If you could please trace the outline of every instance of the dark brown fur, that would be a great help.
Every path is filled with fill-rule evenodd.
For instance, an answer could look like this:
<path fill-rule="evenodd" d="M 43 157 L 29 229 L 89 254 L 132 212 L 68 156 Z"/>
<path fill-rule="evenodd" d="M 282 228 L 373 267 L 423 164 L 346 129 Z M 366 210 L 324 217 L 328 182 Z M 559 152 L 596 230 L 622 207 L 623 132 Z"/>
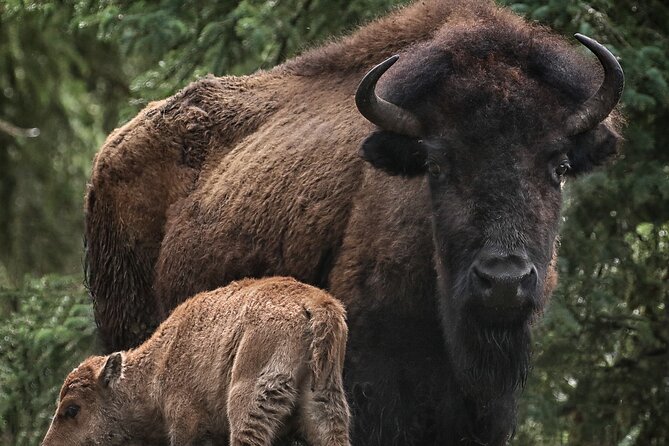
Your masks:
<path fill-rule="evenodd" d="M 549 173 L 557 155 L 570 157 L 573 175 L 591 170 L 616 152 L 618 118 L 611 116 L 593 130 L 574 137 L 566 134 L 564 120 L 598 88 L 602 73 L 598 64 L 543 28 L 528 23 L 487 1 L 423 0 L 364 27 L 351 36 L 310 51 L 270 71 L 239 78 L 210 78 L 193 84 L 175 96 L 152 106 L 110 137 L 96 158 L 86 204 L 89 281 L 103 340 L 111 350 L 130 346 L 147 335 L 185 297 L 245 276 L 288 275 L 329 290 L 347 305 L 351 333 L 346 364 L 346 384 L 355 417 L 353 444 L 504 444 L 514 427 L 516 390 L 525 379 L 529 357 L 529 321 L 540 315 L 556 282 L 555 248 L 562 192 Z M 538 270 L 539 290 L 526 310 L 501 324 L 469 303 L 466 273 L 479 249 L 492 246 L 525 249 Z M 427 131 L 420 142 L 373 126 L 356 111 L 352 95 L 365 72 L 394 53 L 401 58 L 379 81 L 378 94 L 418 115 Z M 424 175 L 426 162 L 439 167 L 439 176 Z M 424 158 L 414 158 L 412 147 L 423 150 Z"/>
<path fill-rule="evenodd" d="M 126 445 L 131 444 L 180 446 L 209 444 L 237 446 L 272 445 L 280 432 L 296 430 L 312 445 L 329 446 L 348 446 L 349 414 L 342 383 L 342 372 L 347 332 L 344 308 L 327 293 L 289 278 L 268 278 L 259 280 L 244 280 L 211 292 L 199 294 L 181 305 L 162 323 L 153 336 L 137 349 L 104 357 L 95 356 L 87 359 L 67 377 L 60 393 L 59 406 L 42 446 Z M 67 411 L 72 405 L 79 408 L 75 416 L 68 416 Z"/>

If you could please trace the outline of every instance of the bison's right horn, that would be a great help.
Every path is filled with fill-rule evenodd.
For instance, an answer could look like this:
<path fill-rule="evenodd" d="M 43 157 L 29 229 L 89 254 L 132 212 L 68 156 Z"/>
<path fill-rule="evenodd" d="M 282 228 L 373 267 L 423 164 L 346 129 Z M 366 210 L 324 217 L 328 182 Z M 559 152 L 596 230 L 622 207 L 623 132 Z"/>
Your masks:
<path fill-rule="evenodd" d="M 362 115 L 371 122 L 384 129 L 408 136 L 418 137 L 422 137 L 422 127 L 417 117 L 408 111 L 377 96 L 375 92 L 376 84 L 382 75 L 399 59 L 399 55 L 394 55 L 383 62 L 377 65 L 368 72 L 359 84 L 355 97 L 356 106 Z"/>
<path fill-rule="evenodd" d="M 575 135 L 593 128 L 607 117 L 615 107 L 620 99 L 624 85 L 624 73 L 615 56 L 606 48 L 595 40 L 578 33 L 574 37 L 596 55 L 604 69 L 604 79 L 598 91 L 584 103 L 569 117 L 566 123 L 569 134 Z"/>

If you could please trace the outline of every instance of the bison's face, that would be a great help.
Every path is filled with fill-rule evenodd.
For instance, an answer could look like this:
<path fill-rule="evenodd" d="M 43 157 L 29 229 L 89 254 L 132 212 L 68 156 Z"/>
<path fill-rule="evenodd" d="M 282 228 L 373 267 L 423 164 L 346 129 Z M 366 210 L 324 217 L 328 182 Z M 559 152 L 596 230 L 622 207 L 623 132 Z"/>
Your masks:
<path fill-rule="evenodd" d="M 395 173 L 427 175 L 431 202 L 435 258 L 446 312 L 477 326 L 507 328 L 524 324 L 534 315 L 540 313 L 555 284 L 555 251 L 562 199 L 562 187 L 566 179 L 590 167 L 583 164 L 583 158 L 591 160 L 593 156 L 607 156 L 613 152 L 618 139 L 605 123 L 590 133 L 570 138 L 553 134 L 532 143 L 504 138 L 467 137 L 461 134 L 415 139 L 383 131 L 372 134 L 363 144 L 362 155 L 376 166 Z M 393 167 L 388 158 L 380 158 L 395 150 L 405 155 L 407 149 L 421 159 L 413 166 L 404 159 Z"/>
<path fill-rule="evenodd" d="M 61 390 L 57 409 L 49 429 L 43 441 L 41 446 L 74 446 L 113 445 L 129 444 L 123 433 L 125 429 L 121 424 L 123 417 L 113 412 L 121 409 L 113 396 L 115 383 L 120 378 L 121 368 L 121 354 L 115 354 L 108 358 L 100 357 L 92 357 L 88 359 L 68 375 Z"/>
<path fill-rule="evenodd" d="M 500 146 L 498 141 L 464 141 L 453 138 L 428 139 L 421 143 L 426 146 L 426 164 L 433 214 L 433 231 L 436 265 L 443 297 L 442 304 L 445 315 L 458 315 L 458 321 L 465 319 L 476 326 L 507 328 L 525 324 L 533 314 L 540 312 L 553 285 L 551 278 L 555 273 L 553 259 L 561 206 L 561 187 L 571 163 L 564 150 L 542 150 L 535 147 L 513 146 Z"/>
<path fill-rule="evenodd" d="M 447 85 L 436 84 L 434 93 L 414 113 L 383 100 L 374 93 L 374 84 L 395 59 L 391 58 L 371 71 L 362 82 L 356 98 L 360 112 L 385 130 L 373 133 L 363 143 L 360 154 L 371 164 L 390 173 L 408 176 L 427 175 L 431 202 L 435 260 L 441 294 L 442 320 L 453 359 L 461 363 L 457 369 L 474 389 L 496 389 L 504 391 L 523 381 L 528 355 L 528 327 L 533 315 L 540 314 L 556 282 L 555 251 L 560 215 L 562 186 L 566 178 L 589 170 L 615 153 L 619 138 L 608 115 L 617 102 L 622 86 L 622 75 L 614 58 L 596 42 L 581 38 L 605 63 L 606 78 L 603 87 L 568 115 L 559 114 L 560 94 L 550 94 L 542 90 L 541 82 L 524 76 L 518 68 L 478 66 L 473 74 L 449 77 Z M 472 85 L 472 78 L 487 81 Z M 501 73 L 489 73 L 489 69 L 500 69 Z M 449 58 L 450 69 L 457 65 Z"/>

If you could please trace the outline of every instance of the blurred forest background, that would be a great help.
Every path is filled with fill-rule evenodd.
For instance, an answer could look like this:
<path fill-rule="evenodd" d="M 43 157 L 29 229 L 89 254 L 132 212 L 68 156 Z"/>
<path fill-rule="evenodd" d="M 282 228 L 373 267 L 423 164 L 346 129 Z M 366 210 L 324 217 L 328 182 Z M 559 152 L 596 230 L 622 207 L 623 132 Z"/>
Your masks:
<path fill-rule="evenodd" d="M 62 379 L 83 357 L 96 351 L 95 330 L 87 294 L 82 284 L 82 199 L 93 155 L 111 130 L 128 120 L 150 101 L 166 97 L 205 73 L 242 75 L 274 66 L 303 49 L 347 31 L 403 2 L 392 0 L 246 0 L 238 1 L 0 0 L 0 445 L 37 445 L 49 423 Z M 520 3 L 501 1 L 519 14 L 547 25 L 566 37 L 578 31 L 598 39 L 620 57 L 628 80 L 623 100 L 628 122 L 624 154 L 615 165 L 567 186 L 560 263 L 561 283 L 545 318 L 536 330 L 534 369 L 522 400 L 520 421 L 513 445 L 669 445 L 669 5 L 663 0 L 530 0 Z"/>

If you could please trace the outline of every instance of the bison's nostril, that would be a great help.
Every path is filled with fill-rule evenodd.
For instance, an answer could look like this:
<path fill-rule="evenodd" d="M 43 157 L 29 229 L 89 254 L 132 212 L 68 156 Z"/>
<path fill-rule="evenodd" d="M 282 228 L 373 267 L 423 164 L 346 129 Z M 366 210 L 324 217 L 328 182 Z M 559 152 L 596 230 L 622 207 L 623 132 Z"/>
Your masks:
<path fill-rule="evenodd" d="M 483 272 L 475 265 L 472 268 L 474 277 L 472 278 L 476 285 L 484 291 L 492 289 L 492 283 L 489 277 Z"/>
<path fill-rule="evenodd" d="M 536 286 L 537 282 L 537 273 L 536 269 L 533 265 L 529 271 L 522 279 L 520 284 L 520 288 L 519 292 L 529 292 L 533 290 Z"/>
<path fill-rule="evenodd" d="M 527 257 L 518 255 L 504 256 L 485 253 L 476 259 L 470 270 L 470 283 L 472 295 L 480 300 L 483 305 L 491 307 L 505 307 L 510 308 L 523 306 L 533 294 L 537 284 L 537 272 L 535 266 L 528 261 Z"/>

